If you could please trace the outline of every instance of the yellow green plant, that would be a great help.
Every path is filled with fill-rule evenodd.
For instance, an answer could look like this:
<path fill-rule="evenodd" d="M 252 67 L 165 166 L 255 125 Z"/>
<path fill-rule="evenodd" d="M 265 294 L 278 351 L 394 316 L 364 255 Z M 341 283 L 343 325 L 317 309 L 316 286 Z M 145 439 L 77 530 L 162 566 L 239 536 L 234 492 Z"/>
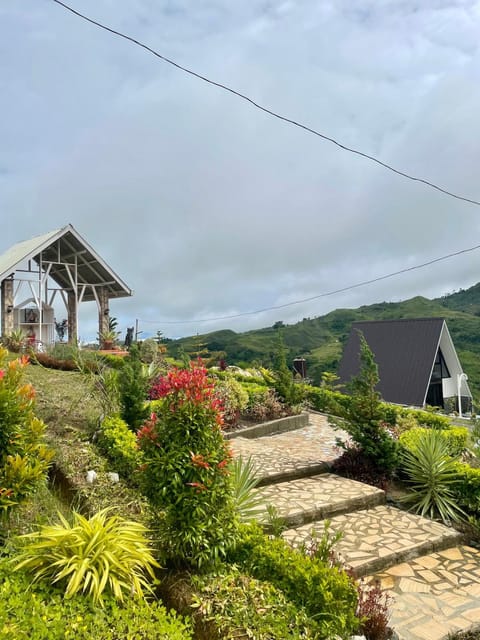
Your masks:
<path fill-rule="evenodd" d="M 155 579 L 153 567 L 160 567 L 154 558 L 147 536 L 147 530 L 142 524 L 127 520 L 117 515 L 109 515 L 109 509 L 103 509 L 88 519 L 77 512 L 73 513 L 72 525 L 59 513 L 60 522 L 52 525 L 43 525 L 38 530 L 20 537 L 24 547 L 16 559 L 15 570 L 26 569 L 32 572 L 34 582 L 46 580 L 52 583 L 66 583 L 65 597 L 69 598 L 81 591 L 103 606 L 102 598 L 103 592 L 112 594 L 116 599 L 123 601 L 125 594 L 141 598 L 145 591 L 151 591 L 150 582 Z"/>

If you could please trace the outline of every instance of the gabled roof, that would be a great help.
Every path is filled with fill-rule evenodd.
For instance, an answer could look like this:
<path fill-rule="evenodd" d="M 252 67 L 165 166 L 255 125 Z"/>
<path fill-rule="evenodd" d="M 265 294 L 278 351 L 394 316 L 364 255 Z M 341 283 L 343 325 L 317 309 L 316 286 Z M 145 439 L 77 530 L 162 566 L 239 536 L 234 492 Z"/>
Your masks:
<path fill-rule="evenodd" d="M 80 235 L 71 224 L 62 228 L 16 244 L 0 256 L 0 282 L 14 273 L 26 260 L 34 260 L 38 265 L 42 262 L 52 262 L 49 276 L 61 287 L 67 291 L 73 288 L 66 264 L 77 262 L 78 288 L 84 285 L 105 286 L 109 298 L 132 296 L 132 292 L 129 288 L 115 273 Z M 92 288 L 87 286 L 83 298 L 86 301 L 95 299 Z"/>
<path fill-rule="evenodd" d="M 344 350 L 338 373 L 342 383 L 347 383 L 351 378 L 359 373 L 360 367 L 360 340 L 358 331 L 362 332 L 373 354 L 378 367 L 380 380 L 377 389 L 385 400 L 399 404 L 423 406 L 430 381 L 433 366 L 440 342 L 445 322 L 443 318 L 414 319 L 360 322 L 353 323 L 351 333 Z"/>

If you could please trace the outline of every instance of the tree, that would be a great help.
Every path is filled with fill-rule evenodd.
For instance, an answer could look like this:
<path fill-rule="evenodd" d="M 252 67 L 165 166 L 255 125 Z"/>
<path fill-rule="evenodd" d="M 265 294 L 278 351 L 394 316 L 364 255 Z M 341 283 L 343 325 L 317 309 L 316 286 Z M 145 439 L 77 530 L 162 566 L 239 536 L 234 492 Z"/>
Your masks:
<path fill-rule="evenodd" d="M 365 456 L 371 459 L 377 467 L 388 472 L 392 471 L 398 460 L 398 444 L 389 434 L 383 421 L 384 414 L 382 410 L 380 393 L 376 389 L 379 380 L 378 367 L 375 361 L 374 356 L 363 334 L 359 331 L 360 349 L 360 373 L 346 386 L 350 396 L 350 402 L 339 408 L 339 413 L 342 420 L 341 427 L 346 430 Z"/>
<path fill-rule="evenodd" d="M 145 406 L 145 402 L 147 398 L 147 379 L 143 374 L 142 361 L 141 363 L 139 348 L 135 343 L 130 346 L 129 354 L 125 359 L 121 374 L 119 378 L 120 403 L 121 407 L 121 416 L 132 430 L 136 431 L 143 423 L 148 414 L 148 410 Z"/>
<path fill-rule="evenodd" d="M 278 331 L 277 348 L 275 359 L 274 380 L 275 378 L 274 387 L 277 393 L 286 404 L 291 405 L 299 404 L 303 398 L 303 387 L 299 384 L 295 384 L 292 372 L 288 366 L 286 356 L 287 351 L 283 339 L 282 332 Z"/>

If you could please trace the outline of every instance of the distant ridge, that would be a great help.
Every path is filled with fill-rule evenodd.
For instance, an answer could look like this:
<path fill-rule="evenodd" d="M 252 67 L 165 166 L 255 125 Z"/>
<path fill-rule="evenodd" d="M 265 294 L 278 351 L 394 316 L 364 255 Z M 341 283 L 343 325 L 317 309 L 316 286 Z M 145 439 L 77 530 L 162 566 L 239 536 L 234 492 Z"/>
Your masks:
<path fill-rule="evenodd" d="M 198 350 L 199 344 L 204 351 L 223 356 L 228 364 L 272 366 L 275 354 L 277 334 L 280 327 L 291 361 L 295 357 L 304 357 L 307 362 L 307 372 L 314 382 L 319 385 L 322 371 L 336 371 L 344 343 L 349 333 L 352 322 L 359 321 L 431 317 L 442 317 L 446 319 L 453 340 L 464 369 L 469 377 L 469 382 L 474 398 L 480 399 L 480 283 L 468 288 L 432 300 L 419 296 L 401 302 L 391 303 L 383 302 L 352 309 L 338 309 L 317 318 L 305 318 L 297 323 L 288 325 L 278 321 L 271 327 L 239 333 L 229 330 L 222 330 L 202 335 L 175 340 L 167 344 L 169 354 L 178 357 L 182 350 L 190 353 Z"/>

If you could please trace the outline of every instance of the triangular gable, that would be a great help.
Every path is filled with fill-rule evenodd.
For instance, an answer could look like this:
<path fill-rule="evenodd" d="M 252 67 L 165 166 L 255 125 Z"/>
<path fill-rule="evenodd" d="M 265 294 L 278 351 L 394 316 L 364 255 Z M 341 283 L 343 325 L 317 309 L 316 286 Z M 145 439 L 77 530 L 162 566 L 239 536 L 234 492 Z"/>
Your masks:
<path fill-rule="evenodd" d="M 42 261 L 46 263 L 51 263 L 49 275 L 57 284 L 65 290 L 72 289 L 72 281 L 71 270 L 65 264 L 69 255 L 71 263 L 75 261 L 79 285 L 92 285 L 85 288 L 82 299 L 86 301 L 95 299 L 93 287 L 102 286 L 106 288 L 109 298 L 131 296 L 132 292 L 129 288 L 70 224 L 62 228 L 17 244 L 12 247 L 0 257 L 0 282 L 12 275 L 21 264 L 28 260 L 33 260 L 40 265 Z"/>
<path fill-rule="evenodd" d="M 354 323 L 339 366 L 340 381 L 344 384 L 348 383 L 352 377 L 358 375 L 360 368 L 359 349 L 360 341 L 358 331 L 362 332 L 374 356 L 378 366 L 380 381 L 377 388 L 381 395 L 386 401 L 405 405 L 424 406 L 435 358 L 439 347 L 444 322 L 442 318 L 401 320 L 361 322 Z"/>

